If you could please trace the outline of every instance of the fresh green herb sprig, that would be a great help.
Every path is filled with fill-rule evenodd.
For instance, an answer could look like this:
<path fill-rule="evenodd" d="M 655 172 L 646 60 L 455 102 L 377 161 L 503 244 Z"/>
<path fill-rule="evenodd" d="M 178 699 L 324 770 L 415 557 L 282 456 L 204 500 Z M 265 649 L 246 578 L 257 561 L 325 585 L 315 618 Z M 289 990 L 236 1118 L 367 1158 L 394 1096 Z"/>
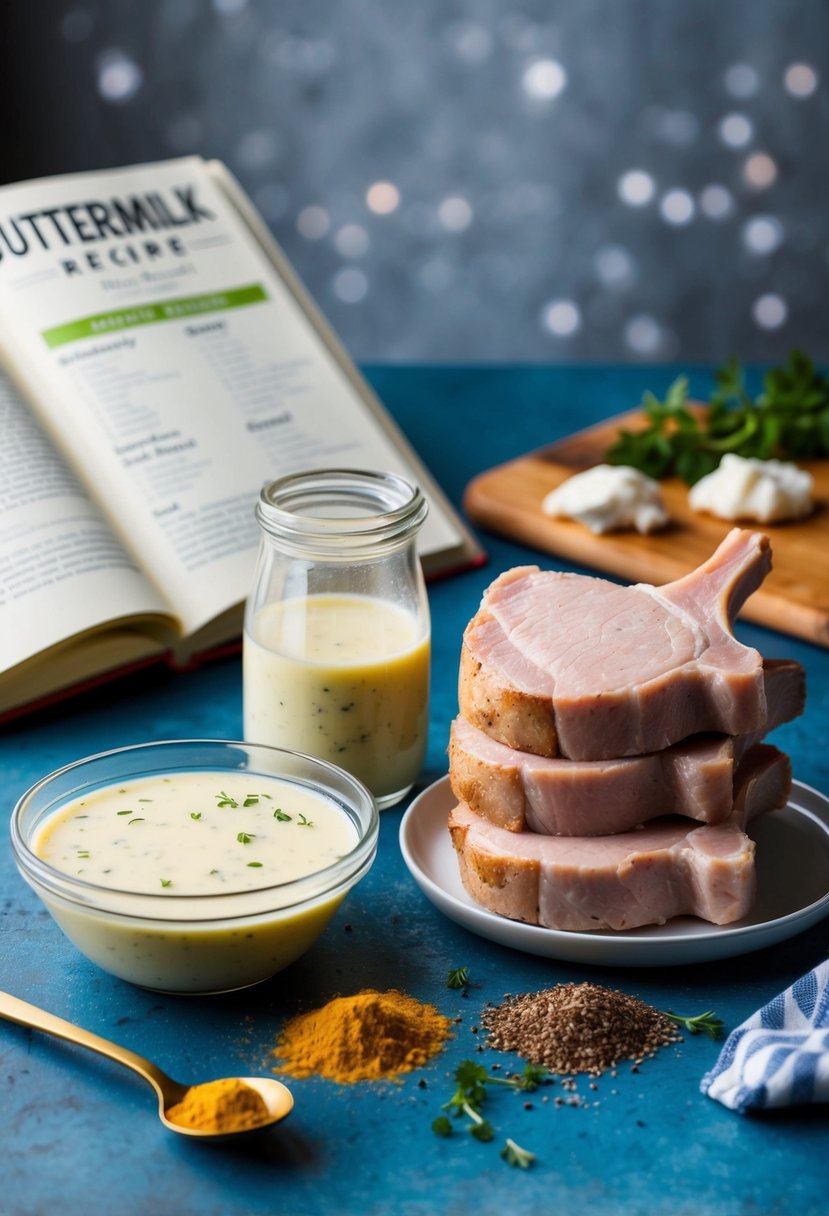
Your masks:
<path fill-rule="evenodd" d="M 505 1087 L 521 1092 L 533 1092 L 538 1086 L 551 1080 L 549 1072 L 541 1066 L 527 1064 L 522 1074 L 508 1077 L 499 1077 L 490 1073 L 485 1066 L 468 1059 L 461 1062 L 455 1071 L 456 1091 L 441 1109 L 450 1113 L 438 1116 L 432 1123 L 432 1131 L 439 1136 L 450 1136 L 453 1132 L 452 1116 L 457 1118 L 466 1117 L 469 1121 L 466 1128 L 475 1139 L 489 1141 L 495 1137 L 495 1130 L 490 1121 L 483 1116 L 481 1109 L 487 1097 L 487 1087 L 494 1085 Z M 508 1164 L 521 1168 L 527 1168 L 535 1162 L 535 1155 L 524 1149 L 513 1140 L 508 1138 L 501 1152 L 501 1156 Z"/>
<path fill-rule="evenodd" d="M 462 989 L 468 987 L 470 980 L 470 970 L 469 966 L 463 966 L 449 970 L 447 980 L 447 987 L 451 989 Z"/>
<path fill-rule="evenodd" d="M 506 1087 L 521 1092 L 533 1092 L 541 1085 L 552 1081 L 552 1076 L 544 1066 L 527 1063 L 521 1073 L 509 1076 L 496 1076 L 488 1072 L 485 1066 L 470 1060 L 465 1060 L 456 1068 L 455 1079 L 458 1085 L 458 1092 L 465 1092 L 477 1101 L 484 1101 L 486 1084 Z"/>
<path fill-rule="evenodd" d="M 713 1039 L 718 1039 L 722 1037 L 724 1030 L 724 1023 L 718 1018 L 713 1010 L 709 1010 L 697 1015 L 688 1017 L 665 1011 L 666 1016 L 684 1028 L 689 1033 L 693 1035 L 703 1032 Z"/>
<path fill-rule="evenodd" d="M 641 405 L 647 425 L 639 431 L 623 430 L 605 454 L 610 464 L 630 465 L 655 478 L 677 475 L 690 486 L 717 467 L 726 452 L 761 459 L 810 459 L 829 455 L 829 378 L 816 370 L 811 358 L 794 349 L 785 365 L 770 370 L 764 375 L 762 392 L 754 399 L 746 390 L 744 372 L 736 358 L 730 359 L 715 371 L 716 387 L 702 418 L 688 408 L 688 379 L 682 376 L 673 381 L 663 402 L 648 391 Z"/>
<path fill-rule="evenodd" d="M 485 1119 L 471 1103 L 463 1102 L 458 1105 L 456 1113 L 459 1115 L 464 1114 L 469 1118 L 468 1132 L 475 1138 L 484 1142 L 494 1139 L 495 1131 L 489 1120 Z M 453 1126 L 448 1116 L 443 1115 L 436 1118 L 432 1124 L 432 1129 L 436 1134 L 447 1137 L 453 1134 Z"/>
<path fill-rule="evenodd" d="M 515 1141 L 508 1137 L 501 1151 L 500 1155 L 509 1165 L 519 1168 L 526 1169 L 533 1165 L 535 1161 L 535 1154 L 522 1148 Z"/>

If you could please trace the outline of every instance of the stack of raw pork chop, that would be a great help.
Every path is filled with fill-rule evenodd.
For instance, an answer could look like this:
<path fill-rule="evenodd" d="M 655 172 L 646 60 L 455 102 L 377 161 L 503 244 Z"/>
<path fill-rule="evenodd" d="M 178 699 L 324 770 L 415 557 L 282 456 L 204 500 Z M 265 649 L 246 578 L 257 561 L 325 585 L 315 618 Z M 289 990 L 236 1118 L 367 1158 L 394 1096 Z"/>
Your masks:
<path fill-rule="evenodd" d="M 688 914 L 722 925 L 748 914 L 755 896 L 755 844 L 744 831 L 750 819 L 784 806 L 792 783 L 788 756 L 761 741 L 770 729 L 801 714 L 805 698 L 804 669 L 792 660 L 767 660 L 732 636 L 733 618 L 772 568 L 767 536 L 734 528 L 707 562 L 685 577 L 664 586 L 619 586 L 605 580 L 520 566 L 493 581 L 464 635 L 459 678 L 460 715 L 452 725 L 449 776 L 458 805 L 450 812 L 449 825 L 465 888 L 479 904 L 505 917 L 560 930 L 628 929 Z"/>

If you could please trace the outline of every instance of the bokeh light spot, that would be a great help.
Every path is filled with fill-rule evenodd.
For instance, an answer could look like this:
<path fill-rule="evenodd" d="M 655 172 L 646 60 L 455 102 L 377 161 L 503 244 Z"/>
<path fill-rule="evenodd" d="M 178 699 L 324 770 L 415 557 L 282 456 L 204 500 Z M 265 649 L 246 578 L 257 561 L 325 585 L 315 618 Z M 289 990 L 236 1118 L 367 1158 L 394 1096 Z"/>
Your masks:
<path fill-rule="evenodd" d="M 746 146 L 753 137 L 754 131 L 753 124 L 747 116 L 741 113 L 731 113 L 724 116 L 719 123 L 719 137 L 722 143 L 731 148 L 741 148 Z"/>
<path fill-rule="evenodd" d="M 400 204 L 400 193 L 398 189 L 391 181 L 378 181 L 370 185 L 366 193 L 366 202 L 369 209 L 377 215 L 387 215 L 393 213 Z"/>
<path fill-rule="evenodd" d="M 759 89 L 759 77 L 757 72 L 751 65 L 743 63 L 735 63 L 726 70 L 724 81 L 727 92 L 736 99 L 742 100 L 750 98 L 756 95 Z"/>
<path fill-rule="evenodd" d="M 325 236 L 330 228 L 330 217 L 328 211 L 322 206 L 314 204 L 305 207 L 300 211 L 297 217 L 296 225 L 300 235 L 310 240 L 318 240 Z"/>
<path fill-rule="evenodd" d="M 122 51 L 117 49 L 108 49 L 101 53 L 97 62 L 97 83 L 98 91 L 103 100 L 115 104 L 123 104 L 129 102 L 139 90 L 143 82 L 143 73 L 139 65 Z"/>
<path fill-rule="evenodd" d="M 791 96 L 800 99 L 809 98 L 817 89 L 819 80 L 817 72 L 809 65 L 804 63 L 792 63 L 786 70 L 784 74 L 784 86 Z"/>
<path fill-rule="evenodd" d="M 653 177 L 643 170 L 633 169 L 624 173 L 618 182 L 617 188 L 619 196 L 624 203 L 631 206 L 642 206 L 650 202 L 654 196 L 656 187 Z"/>
<path fill-rule="evenodd" d="M 473 218 L 473 210 L 467 199 L 459 195 L 454 195 L 444 198 L 438 208 L 438 217 L 443 227 L 452 232 L 460 232 L 469 227 Z"/>
<path fill-rule="evenodd" d="M 626 344 L 635 354 L 643 356 L 650 356 L 658 353 L 663 343 L 663 333 L 662 328 L 652 316 L 641 314 L 630 319 L 627 323 L 624 330 L 624 340 Z"/>
<path fill-rule="evenodd" d="M 703 188 L 700 193 L 699 200 L 700 209 L 707 218 L 714 220 L 722 220 L 728 218 L 733 212 L 735 208 L 734 198 L 731 192 L 724 186 L 718 183 L 711 183 Z"/>
<path fill-rule="evenodd" d="M 522 77 L 522 86 L 526 94 L 534 100 L 543 101 L 550 101 L 559 95 L 567 85 L 567 74 L 560 63 L 553 59 L 545 58 L 535 60 L 527 66 Z"/>
<path fill-rule="evenodd" d="M 664 221 L 674 226 L 683 226 L 687 224 L 693 219 L 696 209 L 694 199 L 686 190 L 676 188 L 666 192 L 660 202 L 660 213 Z"/>
<path fill-rule="evenodd" d="M 747 221 L 742 230 L 742 239 L 746 249 L 752 254 L 767 255 L 773 252 L 781 245 L 783 238 L 783 226 L 776 217 L 767 215 L 757 215 Z"/>
<path fill-rule="evenodd" d="M 578 331 L 581 326 L 581 314 L 579 308 L 573 301 L 566 299 L 558 299 L 548 303 L 542 311 L 542 325 L 547 332 L 558 338 L 569 337 Z"/>
<path fill-rule="evenodd" d="M 338 272 L 333 281 L 333 289 L 335 294 L 342 302 L 350 304 L 359 303 L 366 295 L 368 291 L 368 279 L 361 269 L 349 267 Z"/>
<path fill-rule="evenodd" d="M 367 230 L 362 226 L 354 223 L 343 225 L 334 236 L 334 244 L 337 251 L 342 256 L 348 258 L 358 258 L 363 256 L 367 253 L 370 246 L 370 240 Z"/>
<path fill-rule="evenodd" d="M 747 185 L 754 190 L 763 190 L 774 184 L 778 173 L 777 165 L 773 158 L 766 153 L 758 152 L 748 157 L 743 167 L 743 177 Z"/>
<path fill-rule="evenodd" d="M 766 293 L 756 299 L 752 307 L 752 315 L 755 322 L 759 327 L 769 330 L 780 328 L 786 322 L 788 315 L 788 307 L 784 299 L 776 293 Z"/>

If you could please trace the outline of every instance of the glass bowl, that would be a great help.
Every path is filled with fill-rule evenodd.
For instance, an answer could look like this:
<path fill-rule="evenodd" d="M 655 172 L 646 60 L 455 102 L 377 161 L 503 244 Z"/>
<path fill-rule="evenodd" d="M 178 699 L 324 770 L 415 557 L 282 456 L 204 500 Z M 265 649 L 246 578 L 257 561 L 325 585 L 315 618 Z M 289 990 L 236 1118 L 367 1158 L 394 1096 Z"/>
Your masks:
<path fill-rule="evenodd" d="M 318 938 L 350 889 L 368 872 L 376 853 L 379 821 L 375 800 L 364 785 L 337 766 L 291 751 L 250 743 L 213 740 L 159 741 L 118 749 L 79 760 L 41 779 L 22 796 L 11 815 L 11 844 L 19 872 L 41 899 L 68 939 L 88 958 L 109 973 L 142 987 L 175 994 L 201 994 L 231 991 L 263 981 L 298 959 Z M 34 853 L 32 843 L 46 821 L 68 803 L 101 788 L 137 779 L 192 771 L 223 775 L 233 773 L 282 779 L 334 802 L 356 828 L 357 842 L 347 854 L 304 877 L 251 890 L 192 895 L 156 894 L 108 888 L 53 867 Z"/>

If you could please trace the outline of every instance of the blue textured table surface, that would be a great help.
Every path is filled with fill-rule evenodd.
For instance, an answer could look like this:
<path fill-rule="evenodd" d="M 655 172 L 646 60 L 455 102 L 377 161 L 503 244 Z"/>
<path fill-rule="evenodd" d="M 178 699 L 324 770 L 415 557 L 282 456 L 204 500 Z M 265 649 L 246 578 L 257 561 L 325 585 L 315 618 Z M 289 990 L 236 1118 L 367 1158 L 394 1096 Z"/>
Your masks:
<path fill-rule="evenodd" d="M 0 1113 L 0 1210 L 5 1216 L 187 1214 L 466 1213 L 577 1211 L 683 1216 L 826 1212 L 825 1107 L 752 1120 L 736 1116 L 699 1093 L 699 1081 L 719 1049 L 700 1035 L 663 1051 L 635 1072 L 628 1066 L 577 1088 L 589 1105 L 574 1107 L 503 1093 L 491 1104 L 494 1123 L 538 1156 L 534 1169 L 519 1172 L 499 1159 L 497 1143 L 481 1144 L 461 1132 L 444 1141 L 429 1128 L 451 1090 L 451 1070 L 476 1050 L 475 1026 L 484 1002 L 561 982 L 589 980 L 621 988 L 657 1006 L 692 1012 L 714 1007 L 730 1028 L 827 954 L 829 924 L 824 923 L 782 945 L 726 962 L 653 970 L 589 968 L 523 955 L 474 936 L 445 919 L 418 891 L 398 852 L 399 809 L 383 813 L 378 860 L 313 950 L 287 971 L 255 989 L 218 998 L 178 999 L 140 991 L 97 970 L 71 948 L 15 871 L 8 847 L 0 850 L 3 898 L 0 938 L 1 987 L 152 1058 L 174 1077 L 188 1081 L 271 1070 L 273 1046 L 286 1017 L 362 987 L 398 987 L 460 1019 L 448 1050 L 402 1082 L 340 1086 L 316 1079 L 293 1082 L 296 1110 L 279 1128 L 249 1147 L 205 1147 L 171 1135 L 156 1121 L 154 1095 L 138 1078 L 92 1054 L 0 1022 L 2 1106 Z M 373 384 L 455 503 L 473 474 L 637 403 L 644 389 L 664 390 L 674 373 L 667 368 L 380 368 L 367 369 Z M 241 731 L 241 664 L 233 659 L 189 674 L 146 674 L 7 729 L 0 742 L 6 809 L 39 776 L 84 754 L 149 739 L 198 736 L 239 738 Z M 484 537 L 490 565 L 430 586 L 434 636 L 433 697 L 425 785 L 445 773 L 448 727 L 456 708 L 456 675 L 461 633 L 488 581 L 502 569 L 539 556 L 495 537 Z M 806 716 L 776 732 L 775 742 L 791 754 L 796 778 L 829 791 L 829 651 L 741 623 L 738 636 L 770 656 L 793 656 L 806 666 L 809 690 Z M 446 986 L 447 971 L 468 963 L 475 983 L 466 998 Z M 693 392 L 707 393 L 711 378 L 702 370 L 691 374 Z M 516 1065 L 518 1059 L 487 1050 L 478 1060 Z"/>

